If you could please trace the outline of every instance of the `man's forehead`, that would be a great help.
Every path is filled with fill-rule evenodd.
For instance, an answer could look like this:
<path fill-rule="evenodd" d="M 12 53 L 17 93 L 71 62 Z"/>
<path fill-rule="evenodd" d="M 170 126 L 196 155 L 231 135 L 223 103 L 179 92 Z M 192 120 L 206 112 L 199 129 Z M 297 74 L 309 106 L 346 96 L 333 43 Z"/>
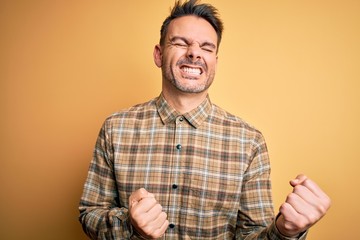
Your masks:
<path fill-rule="evenodd" d="M 167 34 L 168 41 L 169 40 L 175 37 L 182 37 L 191 40 L 204 41 L 217 43 L 217 35 L 215 30 L 209 22 L 202 18 L 195 16 L 190 15 L 188 16 L 183 16 L 175 19 L 170 22 Z"/>

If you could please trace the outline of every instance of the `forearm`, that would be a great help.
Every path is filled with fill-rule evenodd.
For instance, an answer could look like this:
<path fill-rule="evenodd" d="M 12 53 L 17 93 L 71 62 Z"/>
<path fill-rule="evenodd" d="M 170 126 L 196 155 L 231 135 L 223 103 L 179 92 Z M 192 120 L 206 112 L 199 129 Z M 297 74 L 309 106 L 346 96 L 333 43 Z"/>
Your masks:
<path fill-rule="evenodd" d="M 127 204 L 125 199 L 121 208 L 120 205 L 116 180 L 114 175 L 113 156 L 111 141 L 111 133 L 108 129 L 112 128 L 105 122 L 99 134 L 95 148 L 94 155 L 90 165 L 87 178 L 84 187 L 79 207 L 80 214 L 79 219 L 82 225 L 84 232 L 92 239 L 129 239 L 132 234 L 132 228 L 128 216 L 128 209 L 124 207 Z"/>
<path fill-rule="evenodd" d="M 124 208 L 115 208 L 109 209 L 89 207 L 81 207 L 81 213 L 79 219 L 83 227 L 85 233 L 92 239 L 129 239 L 132 234 L 132 228 L 130 222 L 128 218 L 128 210 Z"/>
<path fill-rule="evenodd" d="M 253 240 L 257 239 L 270 240 L 288 240 L 297 239 L 304 240 L 306 237 L 306 233 L 301 235 L 300 238 L 288 238 L 281 234 L 281 233 L 277 228 L 275 222 L 278 219 L 274 217 L 273 204 L 271 193 L 270 168 L 270 163 L 265 142 L 265 141 L 260 133 L 254 141 L 253 152 L 248 169 L 244 174 L 244 176 L 237 222 L 236 239 L 240 239 Z"/>

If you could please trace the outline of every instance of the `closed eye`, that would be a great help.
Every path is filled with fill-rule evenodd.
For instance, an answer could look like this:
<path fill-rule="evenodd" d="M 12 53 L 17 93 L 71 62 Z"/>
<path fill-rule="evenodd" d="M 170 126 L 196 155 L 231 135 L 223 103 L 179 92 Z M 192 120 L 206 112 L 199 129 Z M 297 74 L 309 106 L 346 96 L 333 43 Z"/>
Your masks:
<path fill-rule="evenodd" d="M 170 44 L 176 47 L 185 48 L 189 47 L 192 43 L 190 41 L 185 38 L 177 36 L 176 36 L 171 39 L 170 40 Z M 211 42 L 205 41 L 201 43 L 199 43 L 199 47 L 203 50 L 207 52 L 212 53 L 216 51 L 216 45 Z"/>
<path fill-rule="evenodd" d="M 173 43 L 171 44 L 177 47 L 187 47 L 188 45 L 184 43 Z"/>
<path fill-rule="evenodd" d="M 216 51 L 216 46 L 214 44 L 207 42 L 206 42 L 202 44 L 201 47 L 203 50 L 211 53 L 215 51 Z"/>
<path fill-rule="evenodd" d="M 215 51 L 213 48 L 206 47 L 202 47 L 203 50 L 211 53 Z"/>
<path fill-rule="evenodd" d="M 173 37 L 175 38 L 171 39 L 170 44 L 176 47 L 181 47 L 183 48 L 188 47 L 189 44 L 188 44 L 184 38 L 178 37 Z"/>

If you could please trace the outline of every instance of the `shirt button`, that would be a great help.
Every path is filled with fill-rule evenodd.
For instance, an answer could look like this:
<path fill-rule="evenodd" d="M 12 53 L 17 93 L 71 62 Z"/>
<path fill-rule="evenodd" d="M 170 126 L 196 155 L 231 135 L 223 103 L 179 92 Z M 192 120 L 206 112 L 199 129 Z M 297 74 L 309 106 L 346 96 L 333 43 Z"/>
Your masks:
<path fill-rule="evenodd" d="M 175 224 L 171 223 L 170 225 L 169 223 L 169 228 L 173 229 L 174 227 L 175 229 Z"/>
<path fill-rule="evenodd" d="M 179 187 L 175 184 L 173 184 L 172 187 L 173 189 L 177 189 Z"/>
<path fill-rule="evenodd" d="M 175 147 L 179 150 L 182 148 L 181 144 L 179 144 Z"/>
<path fill-rule="evenodd" d="M 181 123 L 184 119 L 185 118 L 181 116 L 179 119 L 179 120 Z"/>

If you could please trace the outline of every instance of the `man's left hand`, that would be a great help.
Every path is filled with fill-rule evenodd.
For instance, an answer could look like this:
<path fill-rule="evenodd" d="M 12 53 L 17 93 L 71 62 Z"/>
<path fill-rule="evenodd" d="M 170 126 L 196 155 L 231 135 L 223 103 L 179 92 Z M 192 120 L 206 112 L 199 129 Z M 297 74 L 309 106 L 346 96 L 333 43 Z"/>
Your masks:
<path fill-rule="evenodd" d="M 331 203 L 330 199 L 317 184 L 303 174 L 296 176 L 296 179 L 290 181 L 291 186 L 293 187 L 293 191 L 287 197 L 286 201 L 280 206 L 280 216 L 277 218 L 276 225 L 279 231 L 284 235 L 290 237 L 295 237 L 312 226 L 324 216 L 330 207 Z"/>

